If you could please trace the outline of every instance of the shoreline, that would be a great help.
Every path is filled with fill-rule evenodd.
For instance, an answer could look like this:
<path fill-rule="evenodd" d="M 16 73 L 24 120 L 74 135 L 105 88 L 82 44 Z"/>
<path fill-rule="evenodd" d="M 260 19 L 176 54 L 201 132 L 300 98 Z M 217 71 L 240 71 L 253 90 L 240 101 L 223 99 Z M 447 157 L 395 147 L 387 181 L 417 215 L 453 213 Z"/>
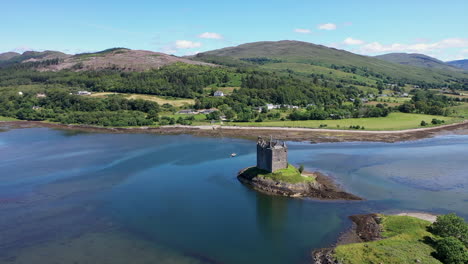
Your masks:
<path fill-rule="evenodd" d="M 369 213 L 371 214 L 352 215 L 348 217 L 352 223 L 350 227 L 339 235 L 335 243 L 326 248 L 321 248 L 312 250 L 311 255 L 314 264 L 335 264 L 337 263 L 333 255 L 334 251 L 337 246 L 355 243 L 362 243 L 380 240 L 384 238 L 381 236 L 382 231 L 380 226 L 381 220 L 380 214 L 386 214 L 384 213 Z M 437 215 L 427 212 L 405 211 L 399 211 L 401 212 L 387 214 L 390 215 L 413 217 L 433 223 L 436 221 Z"/>
<path fill-rule="evenodd" d="M 290 183 L 268 179 L 246 174 L 247 169 L 252 168 L 250 167 L 242 170 L 238 173 L 237 177 L 240 182 L 257 191 L 268 195 L 289 197 L 294 198 L 310 198 L 320 200 L 330 200 L 335 201 L 339 200 L 348 201 L 361 201 L 365 199 L 345 191 L 330 177 L 318 172 L 303 172 L 303 176 L 315 177 L 315 181 L 313 182 Z"/>
<path fill-rule="evenodd" d="M 458 123 L 426 128 L 419 128 L 406 130 L 384 131 L 337 130 L 329 129 L 273 127 L 249 127 L 227 126 L 184 126 L 180 125 L 156 127 L 131 127 L 127 128 L 111 127 L 101 127 L 86 125 L 69 125 L 52 123 L 48 123 L 40 121 L 0 121 L 0 126 L 6 126 L 6 128 L 21 128 L 44 127 L 56 129 L 74 130 L 86 132 L 105 133 L 151 133 L 165 135 L 171 135 L 188 134 L 196 136 L 241 138 L 254 139 L 260 136 L 268 135 L 274 133 L 276 139 L 291 141 L 308 141 L 312 143 L 339 142 L 359 141 L 380 142 L 395 143 L 393 142 L 409 141 L 432 137 L 443 134 L 468 134 L 468 120 Z"/>

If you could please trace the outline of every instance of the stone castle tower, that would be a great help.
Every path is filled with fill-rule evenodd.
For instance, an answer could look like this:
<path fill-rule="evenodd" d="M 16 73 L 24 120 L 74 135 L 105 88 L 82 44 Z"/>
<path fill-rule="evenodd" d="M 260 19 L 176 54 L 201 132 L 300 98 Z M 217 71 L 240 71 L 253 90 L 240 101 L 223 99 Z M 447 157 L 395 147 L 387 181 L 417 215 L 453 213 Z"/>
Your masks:
<path fill-rule="evenodd" d="M 257 143 L 257 168 L 265 170 L 269 172 L 273 172 L 279 169 L 283 169 L 288 167 L 288 163 L 287 152 L 288 150 L 285 142 L 281 142 L 277 140 L 275 142 L 271 137 L 269 141 L 263 139 L 263 138 L 259 137 Z"/>

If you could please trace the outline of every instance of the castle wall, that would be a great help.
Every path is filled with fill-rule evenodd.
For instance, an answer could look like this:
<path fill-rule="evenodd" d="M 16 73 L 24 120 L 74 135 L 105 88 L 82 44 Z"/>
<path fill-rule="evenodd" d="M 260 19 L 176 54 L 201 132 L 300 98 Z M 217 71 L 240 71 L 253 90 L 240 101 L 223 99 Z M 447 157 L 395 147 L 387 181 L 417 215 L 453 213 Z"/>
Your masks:
<path fill-rule="evenodd" d="M 282 169 L 287 168 L 288 164 L 287 149 L 285 148 L 281 148 L 277 149 L 275 148 L 271 150 L 273 151 L 272 159 L 271 167 L 272 165 L 271 171 L 275 171 L 279 169 Z"/>
<path fill-rule="evenodd" d="M 273 172 L 279 169 L 287 168 L 288 164 L 287 147 L 279 146 L 272 146 L 269 144 L 257 144 L 257 167 L 261 169 L 265 170 L 269 172 Z"/>
<path fill-rule="evenodd" d="M 264 147 L 259 146 L 261 145 L 257 145 L 257 168 L 265 170 L 271 172 L 272 170 L 272 165 L 271 167 L 272 161 L 272 153 L 271 149 Z"/>

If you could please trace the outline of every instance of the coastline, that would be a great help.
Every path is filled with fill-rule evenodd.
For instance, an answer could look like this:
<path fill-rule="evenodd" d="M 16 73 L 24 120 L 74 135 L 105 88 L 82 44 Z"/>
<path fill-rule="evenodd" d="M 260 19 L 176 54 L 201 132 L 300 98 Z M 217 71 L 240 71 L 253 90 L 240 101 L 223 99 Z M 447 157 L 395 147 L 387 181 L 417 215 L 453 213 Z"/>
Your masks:
<path fill-rule="evenodd" d="M 419 128 L 406 130 L 384 131 L 335 130 L 331 129 L 298 128 L 276 127 L 248 127 L 226 126 L 186 126 L 180 125 L 156 127 L 101 127 L 85 125 L 69 125 L 43 122 L 41 121 L 0 121 L 0 126 L 5 126 L 11 128 L 21 128 L 42 127 L 100 133 L 150 133 L 166 135 L 188 134 L 196 136 L 221 137 L 228 137 L 253 139 L 262 136 L 274 133 L 276 138 L 281 140 L 296 141 L 309 141 L 313 143 L 336 142 L 359 141 L 386 142 L 390 143 L 404 141 L 409 141 L 432 137 L 443 134 L 468 134 L 468 119 L 460 123 L 424 128 Z"/>
<path fill-rule="evenodd" d="M 350 228 L 339 235 L 336 242 L 328 248 L 322 248 L 313 250 L 311 254 L 312 256 L 313 263 L 318 264 L 334 264 L 338 263 L 334 257 L 334 251 L 337 246 L 355 243 L 362 243 L 380 240 L 384 238 L 381 236 L 382 231 L 380 226 L 381 218 L 378 213 L 370 213 L 372 214 L 354 215 L 347 217 L 353 222 Z M 403 216 L 407 216 L 416 218 L 427 221 L 431 223 L 435 222 L 437 215 L 430 213 L 422 212 L 402 211 L 404 212 L 392 213 L 388 215 Z"/>

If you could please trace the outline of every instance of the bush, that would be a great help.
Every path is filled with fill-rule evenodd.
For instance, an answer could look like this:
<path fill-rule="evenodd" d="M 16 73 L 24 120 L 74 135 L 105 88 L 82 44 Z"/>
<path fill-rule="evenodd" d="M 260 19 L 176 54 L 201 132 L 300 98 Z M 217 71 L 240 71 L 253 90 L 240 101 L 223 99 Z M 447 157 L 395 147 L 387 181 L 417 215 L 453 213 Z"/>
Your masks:
<path fill-rule="evenodd" d="M 464 264 L 468 263 L 468 253 L 467 249 L 462 242 L 454 237 L 447 237 L 438 241 L 436 244 L 437 257 L 444 263 L 451 264 Z"/>
<path fill-rule="evenodd" d="M 446 122 L 444 120 L 434 119 L 436 118 L 432 119 L 431 123 L 435 125 L 441 124 Z"/>
<path fill-rule="evenodd" d="M 427 126 L 428 125 L 426 121 L 423 120 L 423 122 L 422 120 L 420 126 Z"/>
<path fill-rule="evenodd" d="M 466 246 L 468 246 L 468 223 L 465 222 L 463 218 L 460 217 L 453 213 L 450 214 L 438 216 L 436 221 L 429 227 L 431 233 L 443 237 L 453 237 L 458 239 Z"/>
<path fill-rule="evenodd" d="M 299 171 L 301 174 L 304 170 L 304 165 L 301 164 L 298 170 L 299 170 Z"/>

